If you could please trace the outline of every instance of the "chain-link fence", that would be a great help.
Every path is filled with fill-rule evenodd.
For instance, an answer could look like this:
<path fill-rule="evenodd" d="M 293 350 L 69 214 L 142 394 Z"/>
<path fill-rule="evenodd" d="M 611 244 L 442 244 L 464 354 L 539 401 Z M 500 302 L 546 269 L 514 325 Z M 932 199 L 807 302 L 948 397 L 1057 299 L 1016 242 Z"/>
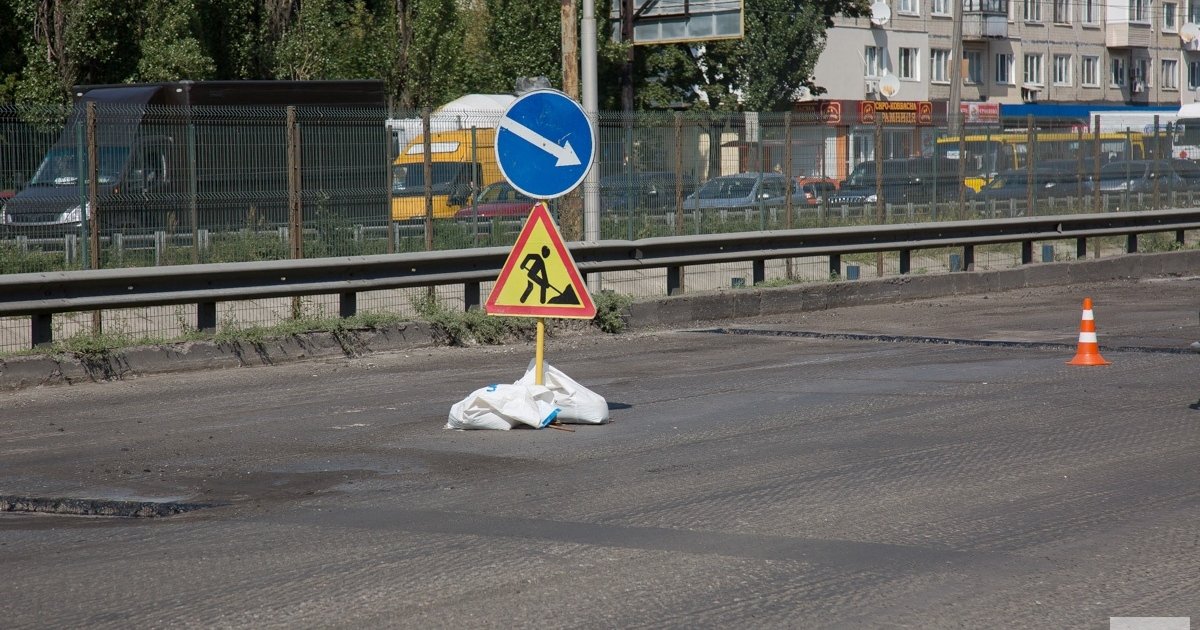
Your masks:
<path fill-rule="evenodd" d="M 534 201 L 511 188 L 494 157 L 499 110 L 442 112 L 326 107 L 180 107 L 96 104 L 72 109 L 0 107 L 0 273 L 336 256 L 511 245 Z M 1035 120 L 985 124 L 940 120 L 915 110 L 846 121 L 816 110 L 786 113 L 600 113 L 596 159 L 600 205 L 595 232 L 603 239 L 954 220 L 1195 206 L 1200 190 L 1200 141 L 1190 140 L 1183 125 L 1109 129 L 1100 120 L 1050 127 Z M 278 312 L 332 311 L 316 297 L 300 303 L 229 304 L 222 323 L 274 323 Z M 749 285 L 749 266 L 731 264 L 688 269 L 688 290 Z M 567 240 L 584 238 L 583 186 L 550 204 Z M 652 271 L 604 275 L 602 286 L 635 295 L 662 294 L 666 277 Z M 830 273 L 824 260 L 796 259 L 771 263 L 767 279 L 821 279 Z M 129 329 L 175 334 L 187 318 L 166 308 L 130 316 Z M 847 277 L 876 277 L 900 272 L 894 255 L 846 257 Z M 1021 259 L 1013 246 L 980 248 L 971 264 L 977 269 L 1009 267 Z M 911 264 L 914 273 L 954 271 L 964 263 L 948 252 L 922 252 Z M 367 301 L 370 309 L 411 312 L 412 292 L 383 292 Z M 1047 243 L 1044 260 L 1072 257 L 1074 243 Z M 1095 243 L 1090 254 L 1122 253 L 1124 240 Z"/>

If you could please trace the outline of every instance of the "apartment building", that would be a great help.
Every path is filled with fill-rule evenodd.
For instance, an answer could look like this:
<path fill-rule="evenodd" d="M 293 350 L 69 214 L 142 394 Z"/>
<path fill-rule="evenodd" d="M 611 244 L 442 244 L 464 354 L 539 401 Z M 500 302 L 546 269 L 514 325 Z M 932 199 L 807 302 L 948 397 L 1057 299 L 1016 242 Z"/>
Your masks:
<path fill-rule="evenodd" d="M 815 81 L 827 90 L 824 99 L 946 102 L 950 97 L 953 1 L 962 1 L 963 38 L 961 100 L 965 103 L 1021 104 L 1032 103 L 1099 104 L 1138 106 L 1174 106 L 1195 100 L 1195 91 L 1200 85 L 1200 38 L 1190 37 L 1200 19 L 1200 0 L 875 0 L 872 17 L 836 19 L 816 68 Z M 896 92 L 880 94 L 881 81 Z"/>
<path fill-rule="evenodd" d="M 795 106 L 797 112 L 809 113 L 822 129 L 817 145 L 823 173 L 842 179 L 856 163 L 881 155 L 886 158 L 931 154 L 936 137 L 944 131 L 952 73 L 953 1 L 962 2 L 961 110 L 968 125 L 994 125 L 1028 116 L 1060 119 L 1068 109 L 1074 121 L 1087 121 L 1089 111 L 1151 110 L 1170 111 L 1196 100 L 1200 75 L 1200 0 L 875 0 L 870 18 L 836 18 L 816 67 L 815 82 L 827 92 Z"/>

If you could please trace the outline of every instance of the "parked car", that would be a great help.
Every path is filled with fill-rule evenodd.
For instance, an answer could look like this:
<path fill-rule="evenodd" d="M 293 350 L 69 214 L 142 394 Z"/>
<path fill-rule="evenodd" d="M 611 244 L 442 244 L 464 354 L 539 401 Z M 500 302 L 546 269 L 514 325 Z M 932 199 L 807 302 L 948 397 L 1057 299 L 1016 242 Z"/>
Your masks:
<path fill-rule="evenodd" d="M 721 176 L 710 179 L 684 200 L 683 204 L 684 210 L 725 209 L 753 209 L 761 207 L 778 207 L 786 204 L 786 194 L 791 194 L 795 205 L 803 203 L 798 186 L 779 173 L 746 172 L 737 174 Z"/>
<path fill-rule="evenodd" d="M 884 160 L 881 186 L 877 180 L 876 162 L 869 161 L 858 164 L 836 192 L 827 197 L 827 202 L 832 205 L 856 205 L 876 203 L 880 192 L 885 203 L 930 202 L 936 193 L 938 200 L 948 200 L 958 196 L 961 189 L 968 198 L 974 194 L 963 182 L 959 175 L 958 162 L 951 159 L 922 157 Z"/>
<path fill-rule="evenodd" d="M 819 205 L 824 198 L 838 190 L 839 186 L 839 181 L 830 178 L 810 177 L 797 177 L 796 182 L 805 204 L 811 206 Z"/>
<path fill-rule="evenodd" d="M 678 177 L 672 172 L 637 172 L 632 174 L 621 173 L 602 177 L 600 182 L 601 212 L 620 212 L 639 209 L 648 209 L 652 210 L 675 207 L 678 182 L 682 181 L 682 190 L 685 197 L 691 194 L 696 186 L 690 177 Z"/>
<path fill-rule="evenodd" d="M 1101 167 L 1098 181 L 1089 181 L 1085 186 L 1086 192 L 1092 192 L 1098 187 L 1101 193 L 1125 193 L 1153 192 L 1156 188 L 1161 192 L 1194 189 L 1200 188 L 1200 167 L 1188 160 L 1172 159 L 1170 160 L 1133 160 L 1109 162 Z"/>
<path fill-rule="evenodd" d="M 474 204 L 468 203 L 463 209 L 456 212 L 454 216 L 455 220 L 472 219 L 477 218 L 487 220 L 498 218 L 523 218 L 527 216 L 532 208 L 536 204 L 536 200 L 526 196 L 513 188 L 508 182 L 496 182 L 485 187 L 479 194 Z"/>
<path fill-rule="evenodd" d="M 1087 179 L 1086 175 L 1080 176 L 1075 169 L 1065 171 L 1057 167 L 1035 167 L 1033 180 L 1034 184 L 1034 194 L 1036 198 L 1079 196 L 1083 195 Z M 1003 172 L 996 176 L 976 194 L 975 198 L 982 201 L 1007 201 L 1011 199 L 1026 200 L 1029 193 L 1029 172 L 1025 169 L 1017 169 Z"/>

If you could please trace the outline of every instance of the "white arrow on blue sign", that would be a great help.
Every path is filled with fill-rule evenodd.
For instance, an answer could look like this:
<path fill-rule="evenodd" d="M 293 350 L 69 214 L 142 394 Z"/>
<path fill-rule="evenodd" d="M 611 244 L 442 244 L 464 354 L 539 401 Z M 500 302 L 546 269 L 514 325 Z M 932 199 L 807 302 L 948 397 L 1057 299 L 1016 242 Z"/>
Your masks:
<path fill-rule="evenodd" d="M 506 180 L 521 193 L 536 199 L 552 199 L 568 193 L 581 183 L 594 161 L 596 143 L 594 127 L 581 106 L 565 94 L 556 90 L 543 89 L 530 92 L 516 99 L 505 111 L 498 126 L 495 146 L 497 161 Z"/>

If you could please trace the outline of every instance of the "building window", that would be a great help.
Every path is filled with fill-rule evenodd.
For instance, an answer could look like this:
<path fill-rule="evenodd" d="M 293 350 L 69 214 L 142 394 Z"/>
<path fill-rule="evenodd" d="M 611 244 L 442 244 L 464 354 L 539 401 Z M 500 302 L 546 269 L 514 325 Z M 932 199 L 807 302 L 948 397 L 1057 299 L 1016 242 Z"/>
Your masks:
<path fill-rule="evenodd" d="M 1028 22 L 1039 22 L 1041 19 L 1041 11 L 1040 0 L 1023 0 L 1023 19 Z M 1137 1 L 1145 1 L 1143 0 L 1134 0 Z"/>
<path fill-rule="evenodd" d="M 983 81 L 983 53 L 980 51 L 964 51 L 964 58 L 967 68 L 967 75 L 964 82 L 971 84 L 981 84 Z"/>
<path fill-rule="evenodd" d="M 1097 6 L 1097 0 L 1083 0 L 1081 7 L 1082 13 L 1082 22 L 1086 24 L 1096 24 L 1098 15 Z"/>
<path fill-rule="evenodd" d="M 1054 55 L 1053 62 L 1053 84 L 1059 86 L 1068 86 L 1072 85 L 1071 68 L 1071 55 Z"/>
<path fill-rule="evenodd" d="M 1178 61 L 1173 59 L 1164 59 L 1161 63 L 1161 88 L 1168 90 L 1178 90 Z"/>
<path fill-rule="evenodd" d="M 1151 85 L 1150 63 L 1150 59 L 1140 59 L 1135 61 L 1132 68 L 1133 72 L 1133 78 L 1136 82 L 1140 82 L 1144 88 Z"/>
<path fill-rule="evenodd" d="M 931 13 L 935 15 L 950 15 L 949 4 L 949 0 L 932 0 L 931 5 Z"/>
<path fill-rule="evenodd" d="M 1132 0 L 1130 7 L 1131 14 L 1130 17 L 1130 21 L 1143 22 L 1149 22 L 1149 8 L 1150 0 Z"/>
<path fill-rule="evenodd" d="M 1099 57 L 1093 56 L 1085 56 L 1081 58 L 1081 85 L 1087 87 L 1099 87 L 1098 69 L 1099 63 Z"/>
<path fill-rule="evenodd" d="M 1112 57 L 1110 61 L 1110 86 L 1119 87 L 1126 85 L 1126 67 L 1125 60 L 1120 57 Z"/>
<path fill-rule="evenodd" d="M 918 5 L 918 0 L 899 0 L 899 4 L 898 11 L 901 13 L 915 15 L 919 14 Z"/>
<path fill-rule="evenodd" d="M 920 49 L 916 48 L 908 48 L 902 47 L 899 50 L 898 65 L 898 74 L 901 79 L 912 80 L 919 80 L 919 71 Z"/>
<path fill-rule="evenodd" d="M 1188 2 L 1187 17 L 1186 22 L 1193 23 L 1200 23 L 1200 0 L 1189 0 Z"/>
<path fill-rule="evenodd" d="M 1071 0 L 1054 0 L 1053 9 L 1054 7 L 1054 22 L 1058 24 L 1070 24 L 1070 4 Z"/>
<path fill-rule="evenodd" d="M 1190 61 L 1188 64 L 1188 90 L 1194 90 L 1200 87 L 1200 61 Z"/>
<path fill-rule="evenodd" d="M 934 83 L 948 83 L 947 73 L 949 65 L 949 61 L 950 51 L 946 49 L 931 49 L 931 67 L 930 80 Z"/>
<path fill-rule="evenodd" d="M 1013 73 L 1013 65 L 1014 59 L 1012 54 L 1004 53 L 996 54 L 996 65 L 995 82 L 998 84 L 1012 85 L 1014 80 Z"/>
<path fill-rule="evenodd" d="M 1044 85 L 1043 68 L 1043 58 L 1042 54 L 1025 54 L 1023 57 L 1023 83 L 1031 85 Z"/>
<path fill-rule="evenodd" d="M 1177 20 L 1178 4 L 1173 2 L 1165 2 L 1163 5 L 1163 23 L 1162 30 L 1165 32 L 1176 32 L 1178 28 Z"/>
<path fill-rule="evenodd" d="M 882 48 L 874 46 L 867 46 L 864 50 L 864 77 L 880 77 L 880 73 L 882 57 Z"/>

